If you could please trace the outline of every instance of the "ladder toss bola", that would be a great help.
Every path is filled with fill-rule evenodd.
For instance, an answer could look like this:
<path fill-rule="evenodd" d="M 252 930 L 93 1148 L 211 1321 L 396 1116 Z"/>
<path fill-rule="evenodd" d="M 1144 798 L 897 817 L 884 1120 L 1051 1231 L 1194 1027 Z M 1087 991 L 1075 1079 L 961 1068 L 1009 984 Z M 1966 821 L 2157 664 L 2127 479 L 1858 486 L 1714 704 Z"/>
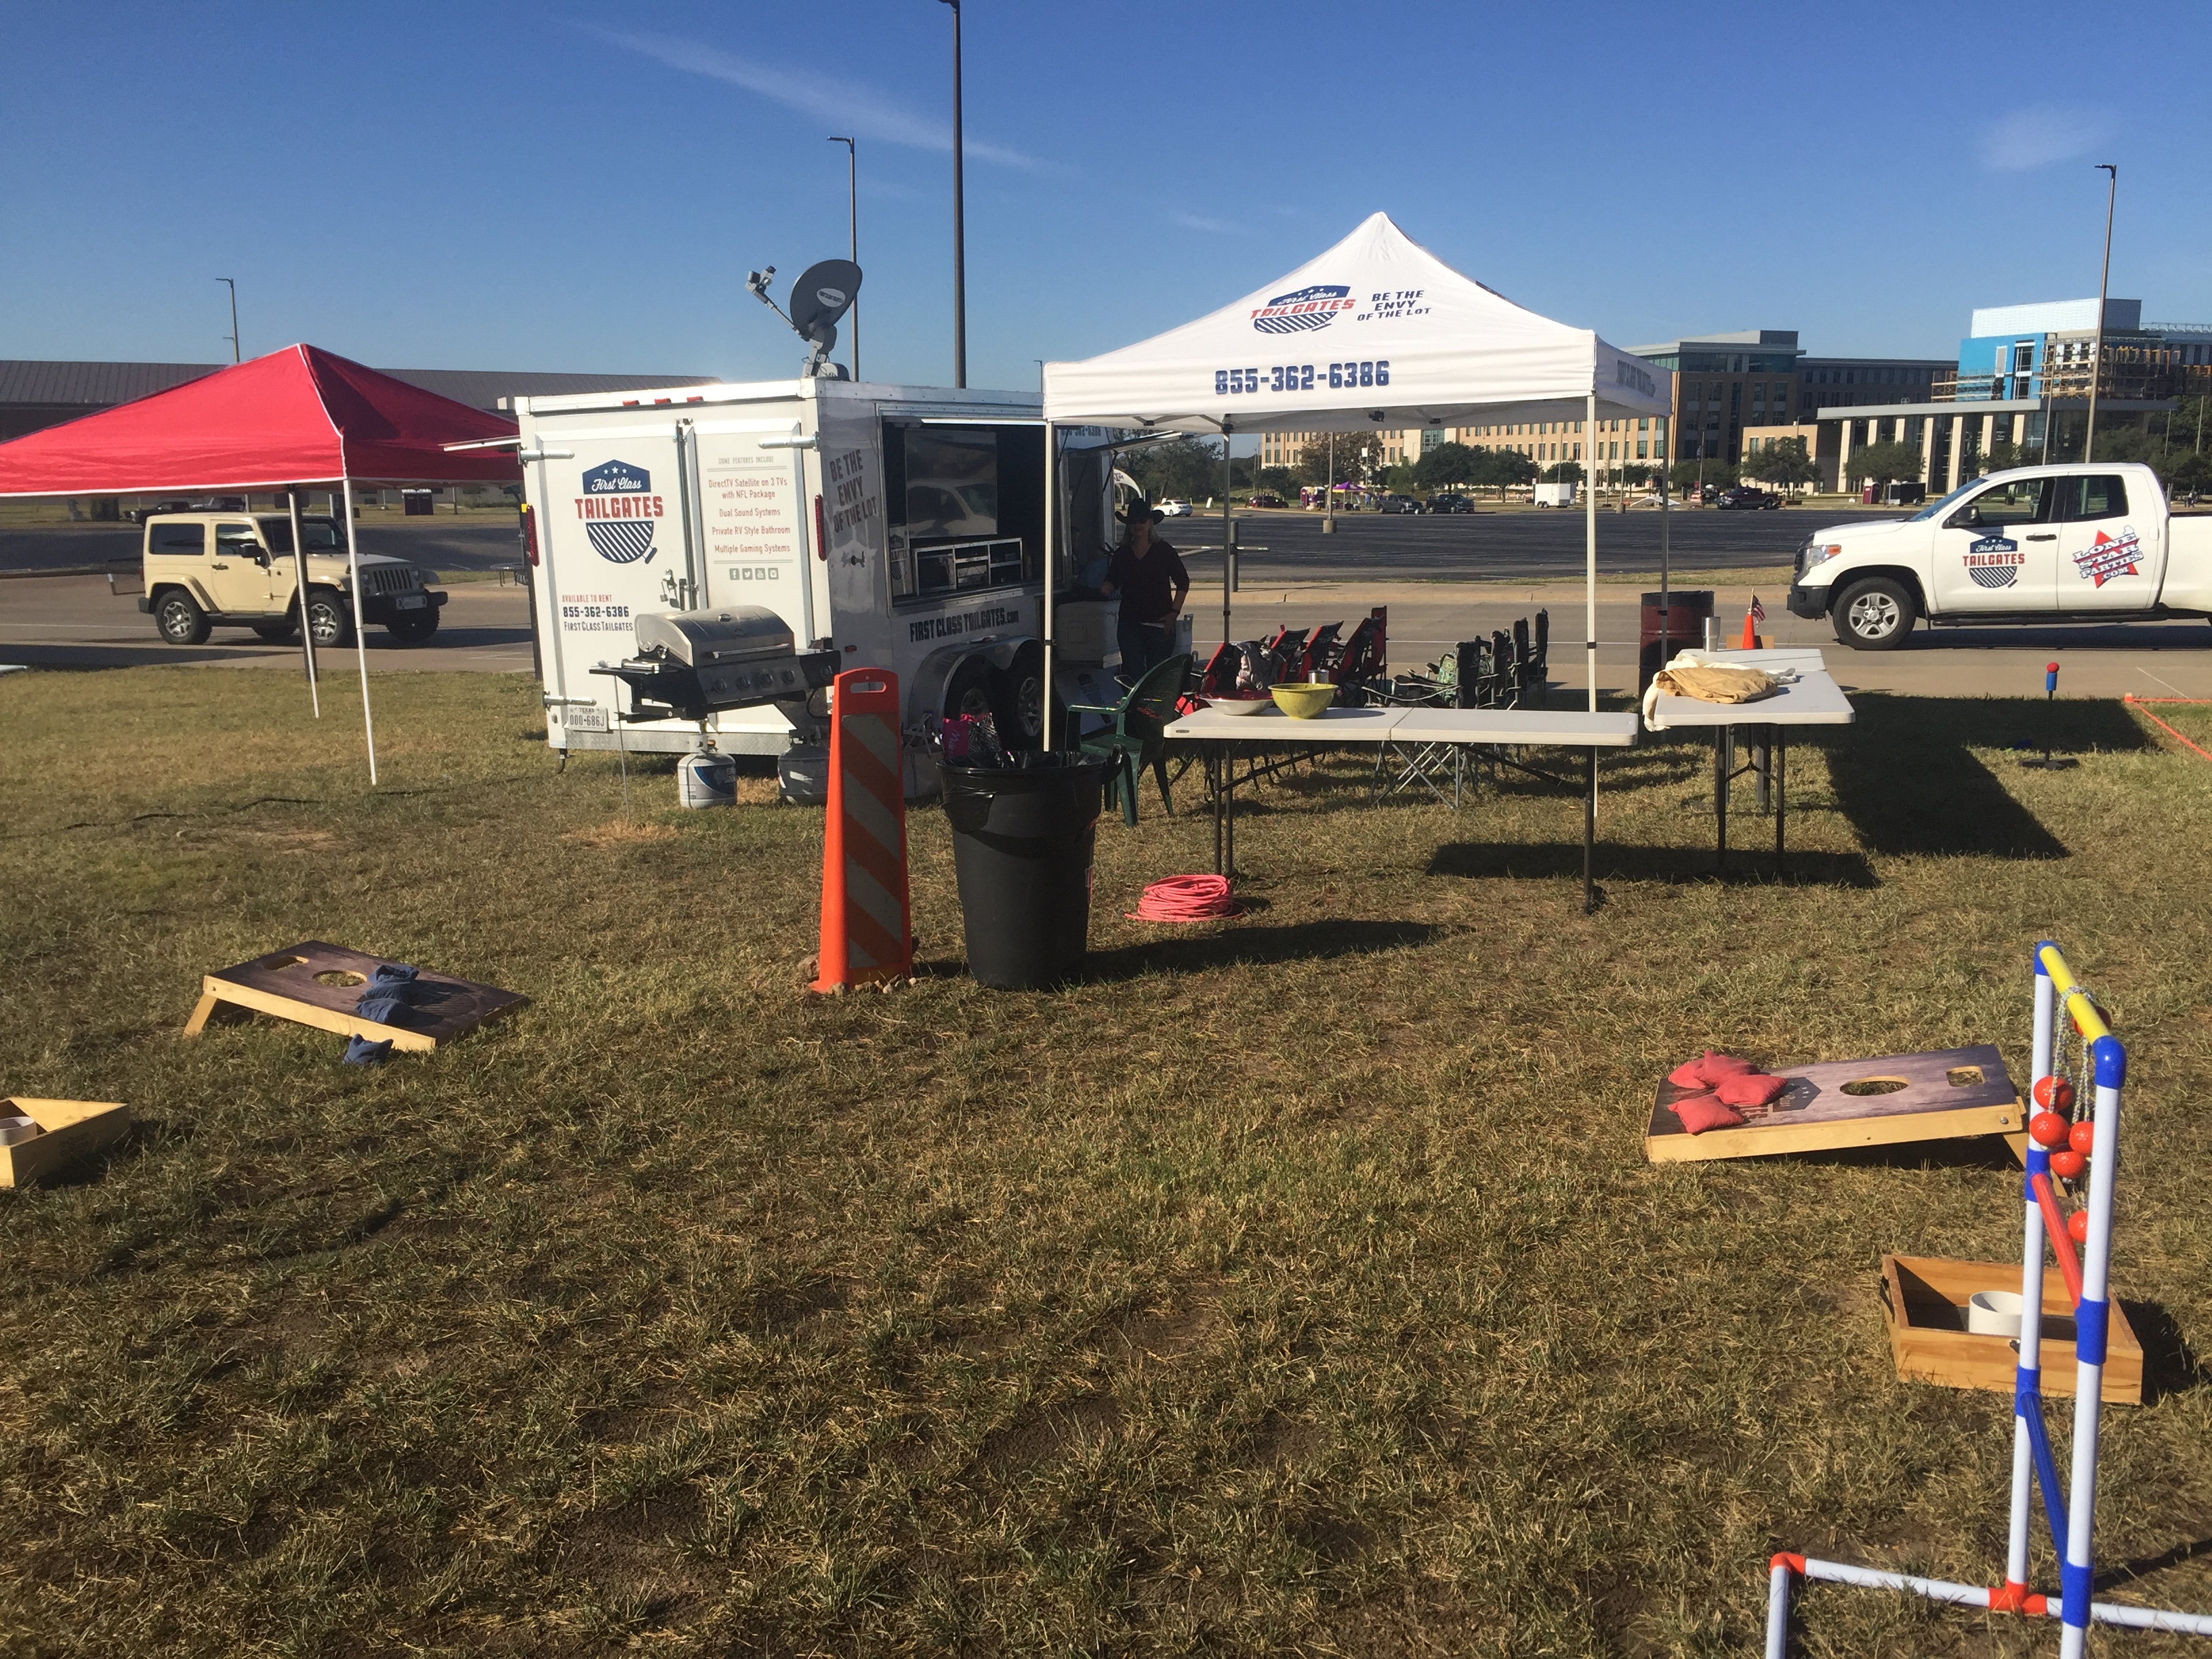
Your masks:
<path fill-rule="evenodd" d="M 2026 1160 L 2021 1322 L 2014 1403 L 2014 1449 L 2005 1582 L 1985 1588 L 1778 1553 L 1771 1559 L 1765 1659 L 1785 1659 L 1793 1583 L 1804 1579 L 1906 1592 L 1961 1605 L 2061 1619 L 2063 1659 L 2081 1659 L 2090 1622 L 2212 1637 L 2212 1617 L 2093 1601 L 2093 1532 L 2103 1373 L 2111 1316 L 2109 1279 L 2122 1098 L 2127 1054 L 2053 942 L 2043 941 L 2033 951 L 2033 1093 L 2036 1106 Z M 2076 1381 L 2069 1475 L 2063 1490 L 2045 1424 L 2039 1368 L 2045 1244 L 2056 1256 L 2075 1310 Z M 2035 1499 L 2038 1493 L 2060 1558 L 2061 1594 L 2055 1598 L 2031 1591 L 2027 1578 Z M 2087 1199 L 2070 1216 L 2063 1213 L 2059 1182 Z M 2069 1112 L 2087 1103 L 2087 1115 L 2069 1120 Z M 2069 1035 L 2077 1046 L 2069 1064 Z"/>

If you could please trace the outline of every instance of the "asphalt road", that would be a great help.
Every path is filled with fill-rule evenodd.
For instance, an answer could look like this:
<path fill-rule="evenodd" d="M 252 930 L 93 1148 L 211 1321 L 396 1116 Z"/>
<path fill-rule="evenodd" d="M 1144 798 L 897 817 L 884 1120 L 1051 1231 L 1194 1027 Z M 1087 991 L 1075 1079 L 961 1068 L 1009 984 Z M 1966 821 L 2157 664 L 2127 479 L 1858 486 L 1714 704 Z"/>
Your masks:
<path fill-rule="evenodd" d="M 1536 580 L 1579 576 L 1584 569 L 1586 522 L 1580 510 L 1540 511 L 1524 509 L 1449 515 L 1338 514 L 1334 534 L 1323 534 L 1319 514 L 1264 511 L 1239 516 L 1239 580 L 1325 580 L 1389 578 Z M 1736 513 L 1702 508 L 1668 514 L 1672 564 L 1683 568 L 1790 568 L 1802 539 L 1823 520 L 1813 512 L 1796 509 Z M 1641 508 L 1626 514 L 1602 510 L 1598 516 L 1599 570 L 1605 574 L 1656 570 L 1660 562 L 1661 514 Z M 1177 549 L 1188 549 L 1194 570 L 1218 569 L 1219 516 L 1202 514 L 1167 521 L 1160 529 Z"/>
<path fill-rule="evenodd" d="M 358 522 L 361 552 L 403 557 L 441 569 L 486 570 L 520 562 L 516 520 L 503 514 L 488 513 L 451 518 L 365 517 Z M 135 565 L 140 556 L 143 532 L 137 526 L 126 524 L 0 528 L 0 573 L 95 569 L 112 564 Z"/>

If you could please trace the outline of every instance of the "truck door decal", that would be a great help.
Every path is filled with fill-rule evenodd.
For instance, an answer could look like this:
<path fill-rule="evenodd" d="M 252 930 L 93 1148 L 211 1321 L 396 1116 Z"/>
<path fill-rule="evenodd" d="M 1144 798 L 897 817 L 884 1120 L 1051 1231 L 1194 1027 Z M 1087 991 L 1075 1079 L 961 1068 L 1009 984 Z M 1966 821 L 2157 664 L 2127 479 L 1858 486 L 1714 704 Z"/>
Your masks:
<path fill-rule="evenodd" d="M 2015 540 L 1997 534 L 1972 541 L 1964 559 L 1969 577 L 1979 587 L 1993 590 L 2009 587 L 2016 582 L 2025 559 Z"/>
<path fill-rule="evenodd" d="M 2119 576 L 2139 574 L 2140 544 L 2138 533 L 2130 526 L 2124 526 L 2117 538 L 2098 531 L 2092 544 L 2072 555 L 2080 577 L 2092 580 L 2094 587 L 2100 589 L 2109 580 Z"/>

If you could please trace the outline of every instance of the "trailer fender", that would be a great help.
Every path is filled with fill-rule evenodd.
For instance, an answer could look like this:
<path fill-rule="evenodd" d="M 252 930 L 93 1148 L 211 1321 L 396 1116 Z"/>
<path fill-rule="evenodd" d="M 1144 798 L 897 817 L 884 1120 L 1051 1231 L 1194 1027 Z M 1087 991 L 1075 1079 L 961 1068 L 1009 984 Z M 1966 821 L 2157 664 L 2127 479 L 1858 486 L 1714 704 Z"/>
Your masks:
<path fill-rule="evenodd" d="M 909 721 L 942 714 L 946 689 L 963 664 L 980 658 L 995 672 L 1009 668 L 1024 646 L 1037 643 L 1027 635 L 988 638 L 939 647 L 929 653 L 915 669 L 908 691 L 908 716 Z"/>

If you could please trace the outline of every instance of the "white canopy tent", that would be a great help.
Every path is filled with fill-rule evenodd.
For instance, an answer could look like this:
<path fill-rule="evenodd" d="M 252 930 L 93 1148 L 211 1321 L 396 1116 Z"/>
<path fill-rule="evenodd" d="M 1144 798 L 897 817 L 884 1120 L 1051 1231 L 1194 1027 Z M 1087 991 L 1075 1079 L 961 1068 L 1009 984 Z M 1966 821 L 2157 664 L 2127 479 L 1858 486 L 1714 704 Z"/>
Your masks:
<path fill-rule="evenodd" d="M 1599 419 L 1671 415 L 1671 374 L 1605 343 L 1595 331 L 1566 326 L 1521 307 L 1437 259 L 1379 211 L 1329 251 L 1230 306 L 1152 338 L 1085 361 L 1044 365 L 1043 402 L 1048 469 L 1056 472 L 1054 427 L 1114 427 L 1223 435 L 1279 431 L 1371 431 L 1582 420 L 1585 477 Z M 1595 708 L 1595 495 L 1586 488 L 1586 659 L 1590 707 Z M 1223 635 L 1231 633 L 1235 550 L 1228 510 L 1224 444 Z M 1048 684 L 1053 670 L 1052 582 L 1048 580 L 1044 613 Z M 1058 488 L 1047 489 L 1048 547 Z"/>

